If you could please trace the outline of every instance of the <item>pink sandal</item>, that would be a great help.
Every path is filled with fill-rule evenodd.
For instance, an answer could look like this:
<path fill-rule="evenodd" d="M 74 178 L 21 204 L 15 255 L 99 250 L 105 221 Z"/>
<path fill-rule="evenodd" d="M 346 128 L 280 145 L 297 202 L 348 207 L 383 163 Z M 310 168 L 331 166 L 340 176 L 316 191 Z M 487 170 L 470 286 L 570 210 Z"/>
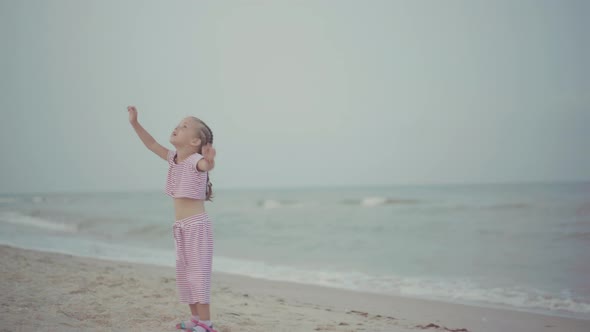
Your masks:
<path fill-rule="evenodd" d="M 175 328 L 180 330 L 180 329 L 184 330 L 187 329 L 183 320 L 182 322 L 177 324 Z M 196 325 L 195 326 L 196 326 L 200 323 L 192 318 L 189 320 Z M 194 326 L 189 329 L 192 331 L 192 330 Z"/>
<path fill-rule="evenodd" d="M 210 327 L 200 322 L 198 322 L 192 321 L 194 322 L 199 326 L 203 328 L 208 332 L 218 332 L 217 330 L 213 329 L 213 325 L 210 326 Z M 196 326 L 194 327 L 193 328 L 193 332 L 194 330 Z"/>

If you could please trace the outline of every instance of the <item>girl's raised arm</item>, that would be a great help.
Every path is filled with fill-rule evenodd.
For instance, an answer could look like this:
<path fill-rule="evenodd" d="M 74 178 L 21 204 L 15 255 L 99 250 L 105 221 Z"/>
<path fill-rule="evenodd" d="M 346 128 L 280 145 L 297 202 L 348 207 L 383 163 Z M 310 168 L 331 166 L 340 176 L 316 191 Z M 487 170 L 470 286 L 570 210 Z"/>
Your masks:
<path fill-rule="evenodd" d="M 129 120 L 132 126 L 141 140 L 147 148 L 163 159 L 167 161 L 168 150 L 157 142 L 139 123 L 137 119 L 137 109 L 133 106 L 128 106 Z"/>

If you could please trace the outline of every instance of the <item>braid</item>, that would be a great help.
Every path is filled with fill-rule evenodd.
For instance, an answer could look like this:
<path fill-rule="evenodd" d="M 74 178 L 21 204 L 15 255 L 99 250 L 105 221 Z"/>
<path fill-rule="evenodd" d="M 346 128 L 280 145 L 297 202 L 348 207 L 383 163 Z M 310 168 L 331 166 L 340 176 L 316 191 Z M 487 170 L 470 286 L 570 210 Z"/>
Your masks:
<path fill-rule="evenodd" d="M 207 172 L 207 197 L 206 199 L 210 201 L 212 201 L 212 184 L 209 180 L 209 175 Z M 213 134 L 210 128 L 202 121 L 201 122 L 205 127 L 207 130 L 209 134 L 209 140 L 207 140 L 207 143 L 213 144 Z"/>
<path fill-rule="evenodd" d="M 207 130 L 207 131 L 209 134 L 209 140 L 207 140 L 207 143 L 211 143 L 212 145 L 213 141 L 213 134 L 211 130 L 208 126 L 209 125 L 205 124 L 202 120 L 201 122 Z"/>
<path fill-rule="evenodd" d="M 204 136 L 204 140 L 202 140 L 201 147 L 201 154 L 202 152 L 202 147 L 207 144 L 212 144 L 213 142 L 213 135 L 212 131 L 207 124 L 203 121 L 195 117 L 192 118 L 194 118 L 200 123 L 202 124 L 202 127 L 199 133 L 200 137 Z M 209 172 L 207 172 L 207 181 L 206 196 L 206 200 L 211 201 L 212 201 L 213 193 L 212 186 L 213 186 L 210 180 L 209 179 Z M 205 130 L 202 129 L 207 129 Z"/>
<path fill-rule="evenodd" d="M 207 172 L 207 181 L 206 196 L 206 200 L 212 201 L 213 194 L 212 187 L 213 186 L 211 181 L 209 179 L 209 175 Z"/>

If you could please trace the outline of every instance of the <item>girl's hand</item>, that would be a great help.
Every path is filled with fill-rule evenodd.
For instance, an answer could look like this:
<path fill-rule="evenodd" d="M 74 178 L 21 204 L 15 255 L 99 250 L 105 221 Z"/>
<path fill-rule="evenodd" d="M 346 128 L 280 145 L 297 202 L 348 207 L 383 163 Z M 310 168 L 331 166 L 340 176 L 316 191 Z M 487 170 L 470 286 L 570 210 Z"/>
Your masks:
<path fill-rule="evenodd" d="M 209 143 L 204 146 L 203 145 L 202 152 L 203 158 L 208 162 L 209 168 L 211 170 L 214 166 L 214 159 L 216 154 L 216 150 L 213 147 L 211 143 Z"/>
<path fill-rule="evenodd" d="M 127 108 L 129 115 L 129 122 L 133 124 L 136 123 L 137 123 L 137 108 L 136 110 L 135 106 L 128 106 Z"/>

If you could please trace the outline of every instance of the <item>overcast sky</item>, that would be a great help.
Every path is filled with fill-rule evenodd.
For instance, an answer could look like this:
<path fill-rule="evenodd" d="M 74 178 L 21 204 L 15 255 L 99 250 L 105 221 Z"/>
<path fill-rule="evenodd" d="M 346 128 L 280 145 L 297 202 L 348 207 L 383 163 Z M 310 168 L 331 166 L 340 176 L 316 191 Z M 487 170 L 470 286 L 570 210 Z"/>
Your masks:
<path fill-rule="evenodd" d="M 216 168 L 210 175 L 216 188 L 280 187 L 590 180 L 590 1 L 194 1 L 0 1 L 0 86 L 1 192 L 163 190 L 168 164 L 145 148 L 128 122 L 127 105 L 137 105 L 140 123 L 167 149 L 170 132 L 183 117 L 191 114 L 204 120 L 213 130 L 217 152 Z"/>

